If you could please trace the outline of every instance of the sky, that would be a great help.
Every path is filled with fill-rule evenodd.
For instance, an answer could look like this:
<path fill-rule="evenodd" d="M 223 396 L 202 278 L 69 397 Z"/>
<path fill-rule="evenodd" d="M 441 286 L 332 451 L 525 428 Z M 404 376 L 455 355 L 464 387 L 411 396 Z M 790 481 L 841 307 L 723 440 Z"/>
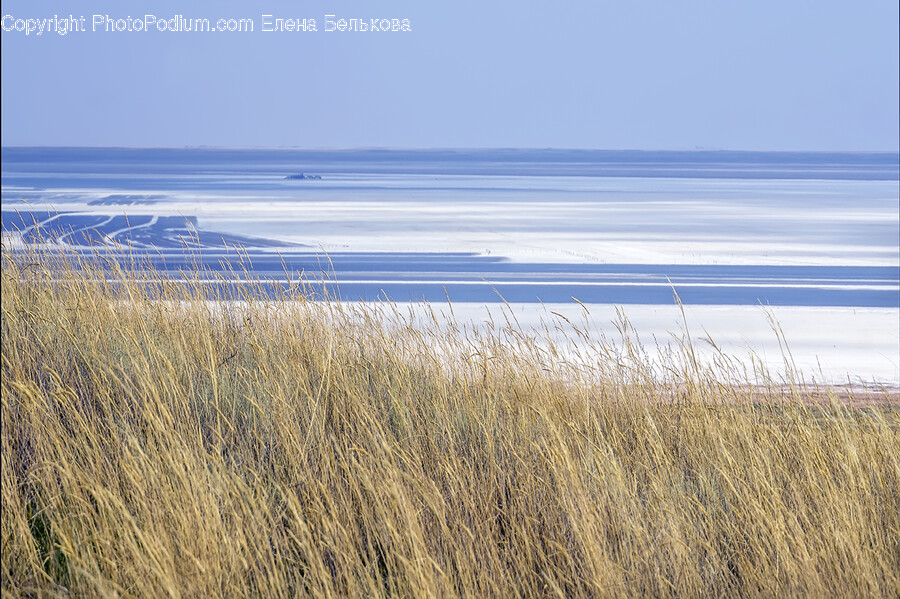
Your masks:
<path fill-rule="evenodd" d="M 183 147 L 188 146 L 333 148 L 356 147 L 450 148 L 519 147 L 537 148 L 900 151 L 900 9 L 896 0 L 856 2 L 825 0 L 570 0 L 561 4 L 528 0 L 188 0 L 18 0 L 2 2 L 2 145 Z M 252 19 L 254 32 L 226 32 L 92 31 L 94 16 L 170 19 L 176 15 L 211 20 Z M 326 31 L 326 19 L 408 19 L 410 31 Z M 25 35 L 17 21 L 84 15 L 87 31 Z M 317 32 L 263 31 L 263 16 L 316 19 Z"/>

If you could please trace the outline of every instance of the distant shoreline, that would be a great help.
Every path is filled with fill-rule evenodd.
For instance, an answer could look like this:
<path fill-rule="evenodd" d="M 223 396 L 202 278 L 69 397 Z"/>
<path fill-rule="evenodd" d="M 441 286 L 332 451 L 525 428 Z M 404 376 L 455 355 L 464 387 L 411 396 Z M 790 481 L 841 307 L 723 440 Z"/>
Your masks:
<path fill-rule="evenodd" d="M 443 174 L 620 177 L 769 179 L 878 180 L 900 180 L 900 152 L 839 152 L 688 150 L 469 149 L 395 149 L 199 148 L 195 147 L 169 148 L 4 146 L 1 151 L 4 169 L 14 166 L 17 171 L 44 172 L 54 164 L 105 166 L 133 165 L 143 173 L 155 172 L 157 168 L 169 171 L 175 166 L 187 164 L 194 168 L 239 166 L 254 172 L 287 175 L 295 171 L 298 164 L 317 173 Z"/>

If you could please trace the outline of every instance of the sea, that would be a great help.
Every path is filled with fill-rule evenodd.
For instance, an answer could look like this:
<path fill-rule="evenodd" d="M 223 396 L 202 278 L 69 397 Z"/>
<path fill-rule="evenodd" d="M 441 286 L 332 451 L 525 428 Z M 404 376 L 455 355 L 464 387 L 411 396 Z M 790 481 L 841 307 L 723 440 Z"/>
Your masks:
<path fill-rule="evenodd" d="M 537 149 L 420 150 L 362 149 L 334 150 L 183 148 L 179 149 L 7 147 L 2 149 L 2 222 L 4 251 L 16 252 L 33 243 L 146 261 L 177 279 L 199 264 L 207 272 L 209 284 L 233 289 L 260 279 L 272 293 L 303 283 L 311 294 L 332 299 L 496 303 L 670 304 L 737 306 L 814 306 L 900 308 L 900 156 L 896 153 L 828 153 L 697 151 L 605 151 Z"/>

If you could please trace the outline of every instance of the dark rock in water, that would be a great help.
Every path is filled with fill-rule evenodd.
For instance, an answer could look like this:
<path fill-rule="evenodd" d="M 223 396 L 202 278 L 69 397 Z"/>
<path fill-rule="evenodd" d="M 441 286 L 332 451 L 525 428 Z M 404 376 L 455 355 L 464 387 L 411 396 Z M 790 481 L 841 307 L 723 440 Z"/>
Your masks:
<path fill-rule="evenodd" d="M 289 175 L 284 178 L 287 180 L 321 180 L 322 177 L 318 175 L 312 175 L 301 173 Z"/>

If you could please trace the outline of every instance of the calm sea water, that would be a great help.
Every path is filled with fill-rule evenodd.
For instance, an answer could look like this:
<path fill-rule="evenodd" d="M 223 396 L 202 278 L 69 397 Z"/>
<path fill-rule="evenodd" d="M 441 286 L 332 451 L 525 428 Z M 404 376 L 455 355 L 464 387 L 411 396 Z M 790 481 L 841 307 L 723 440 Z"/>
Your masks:
<path fill-rule="evenodd" d="M 241 264 L 276 287 L 301 276 L 345 299 L 365 299 L 542 302 L 580 301 L 613 304 L 672 304 L 674 291 L 688 304 L 900 307 L 900 191 L 900 157 L 896 154 L 563 151 L 555 150 L 405 151 L 387 150 L 319 151 L 281 150 L 6 148 L 2 149 L 2 224 L 9 247 L 49 240 L 89 251 L 138 253 L 174 274 L 194 259 L 214 270 L 223 271 L 223 261 L 240 265 L 228 288 L 239 284 Z"/>

